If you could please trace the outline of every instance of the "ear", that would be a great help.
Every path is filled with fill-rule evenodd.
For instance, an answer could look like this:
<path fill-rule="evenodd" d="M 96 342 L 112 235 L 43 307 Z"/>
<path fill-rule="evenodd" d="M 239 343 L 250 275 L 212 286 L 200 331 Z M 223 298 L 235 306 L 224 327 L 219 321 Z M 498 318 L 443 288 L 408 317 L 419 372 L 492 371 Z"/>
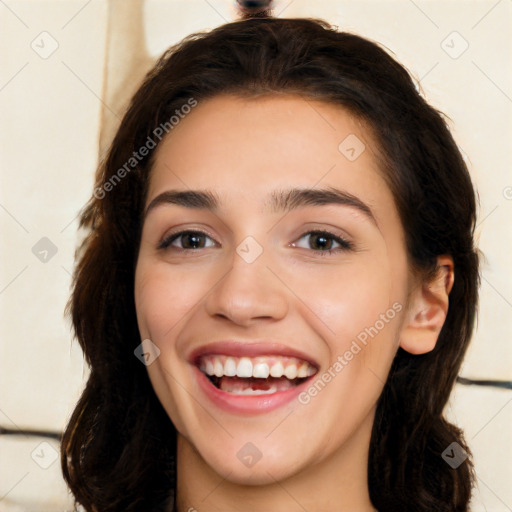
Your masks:
<path fill-rule="evenodd" d="M 431 281 L 422 283 L 412 292 L 410 299 L 405 321 L 402 330 L 400 340 L 400 347 L 411 354 L 422 354 L 432 351 L 435 347 L 440 332 L 444 324 L 448 310 L 449 302 L 449 294 L 452 288 L 454 280 L 454 266 L 452 256 L 438 256 L 437 261 L 437 271 L 435 276 Z"/>

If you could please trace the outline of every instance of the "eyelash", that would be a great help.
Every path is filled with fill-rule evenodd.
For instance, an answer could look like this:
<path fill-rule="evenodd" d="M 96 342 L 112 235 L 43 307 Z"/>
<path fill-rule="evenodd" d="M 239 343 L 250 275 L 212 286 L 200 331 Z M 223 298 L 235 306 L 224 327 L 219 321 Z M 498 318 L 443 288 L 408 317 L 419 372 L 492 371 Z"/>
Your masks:
<path fill-rule="evenodd" d="M 326 230 L 311 230 L 313 231 L 308 231 L 302 234 L 298 239 L 299 240 L 309 235 L 323 235 L 325 238 L 330 239 L 339 244 L 340 247 L 334 249 L 318 250 L 310 249 L 322 256 L 330 255 L 334 253 L 351 251 L 354 250 L 354 245 L 347 240 Z M 158 245 L 157 249 L 162 250 L 169 248 L 174 241 L 187 234 L 198 235 L 203 235 L 213 240 L 213 238 L 206 232 L 199 230 L 186 230 L 171 234 L 163 239 Z M 195 249 L 186 249 L 177 247 L 173 247 L 174 250 L 181 252 L 192 252 L 203 248 Z"/>

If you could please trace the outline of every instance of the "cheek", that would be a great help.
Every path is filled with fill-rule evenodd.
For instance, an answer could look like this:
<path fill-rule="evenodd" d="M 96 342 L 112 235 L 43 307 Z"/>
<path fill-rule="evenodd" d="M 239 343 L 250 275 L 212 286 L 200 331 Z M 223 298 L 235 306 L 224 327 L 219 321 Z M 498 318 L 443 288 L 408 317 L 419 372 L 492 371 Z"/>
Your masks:
<path fill-rule="evenodd" d="M 157 396 L 177 430 L 184 435 L 187 431 L 183 418 L 185 412 L 191 407 L 189 394 L 183 392 L 182 383 L 186 382 L 189 377 L 180 361 L 177 351 L 176 337 L 181 327 L 205 293 L 204 279 L 199 279 L 197 274 L 186 273 L 164 262 L 141 256 L 138 261 L 135 276 L 135 300 L 137 317 L 141 338 L 148 338 L 160 349 L 160 355 L 147 369 L 152 386 Z"/>
<path fill-rule="evenodd" d="M 381 251 L 358 255 L 341 265 L 320 267 L 308 272 L 295 270 L 293 274 L 294 290 L 303 300 L 307 307 L 302 310 L 308 322 L 321 336 L 329 353 L 329 366 L 337 377 L 343 374 L 336 382 L 332 389 L 352 389 L 352 385 L 357 381 L 362 395 L 377 397 L 385 380 L 397 348 L 402 307 L 405 291 L 404 281 L 405 265 L 404 261 L 390 260 L 384 245 Z M 337 362 L 336 368 L 331 368 Z M 351 392 L 355 396 L 360 394 Z"/>
<path fill-rule="evenodd" d="M 172 330 L 179 327 L 180 323 L 186 319 L 188 314 L 192 312 L 195 306 L 206 293 L 208 289 L 204 279 L 200 279 L 197 274 L 184 273 L 168 264 L 156 261 L 148 262 L 140 261 L 137 266 L 135 278 L 135 298 L 137 317 L 142 336 L 147 335 L 150 339 L 161 340 L 171 335 Z"/>
<path fill-rule="evenodd" d="M 328 338 L 343 339 L 347 340 L 357 335 L 359 331 L 373 324 L 392 304 L 392 291 L 388 264 L 386 260 L 377 261 L 373 258 L 358 257 L 344 264 L 325 268 L 311 269 L 307 271 L 295 269 L 292 279 L 294 289 L 297 293 L 324 324 L 323 330 Z"/>

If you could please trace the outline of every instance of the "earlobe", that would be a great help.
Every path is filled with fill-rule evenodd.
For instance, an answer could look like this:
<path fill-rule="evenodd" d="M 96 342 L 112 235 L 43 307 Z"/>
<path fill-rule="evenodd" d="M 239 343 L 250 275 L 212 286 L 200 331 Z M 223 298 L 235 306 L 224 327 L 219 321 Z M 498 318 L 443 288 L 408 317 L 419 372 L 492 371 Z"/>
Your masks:
<path fill-rule="evenodd" d="M 401 348 L 412 354 L 421 354 L 429 352 L 434 349 L 448 312 L 449 300 L 449 294 L 454 284 L 454 270 L 453 259 L 449 256 L 439 256 L 437 260 L 437 272 L 434 278 L 428 282 L 420 283 L 411 295 L 406 319 L 401 332 L 400 343 Z"/>

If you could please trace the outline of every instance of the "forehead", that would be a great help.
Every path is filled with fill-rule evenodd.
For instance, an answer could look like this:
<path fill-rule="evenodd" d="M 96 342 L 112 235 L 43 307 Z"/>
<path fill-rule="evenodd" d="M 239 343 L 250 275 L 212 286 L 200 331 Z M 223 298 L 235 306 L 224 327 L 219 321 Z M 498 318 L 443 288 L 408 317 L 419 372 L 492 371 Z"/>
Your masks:
<path fill-rule="evenodd" d="M 393 207 L 392 197 L 381 175 L 376 156 L 378 149 L 370 130 L 357 118 L 339 106 L 294 95 L 270 95 L 253 98 L 244 98 L 231 95 L 223 95 L 201 102 L 176 125 L 157 148 L 148 191 L 147 202 L 157 195 L 169 189 L 211 189 L 227 202 L 243 198 L 246 205 L 259 201 L 266 201 L 271 191 L 292 188 L 336 187 L 363 198 L 377 207 Z"/>

